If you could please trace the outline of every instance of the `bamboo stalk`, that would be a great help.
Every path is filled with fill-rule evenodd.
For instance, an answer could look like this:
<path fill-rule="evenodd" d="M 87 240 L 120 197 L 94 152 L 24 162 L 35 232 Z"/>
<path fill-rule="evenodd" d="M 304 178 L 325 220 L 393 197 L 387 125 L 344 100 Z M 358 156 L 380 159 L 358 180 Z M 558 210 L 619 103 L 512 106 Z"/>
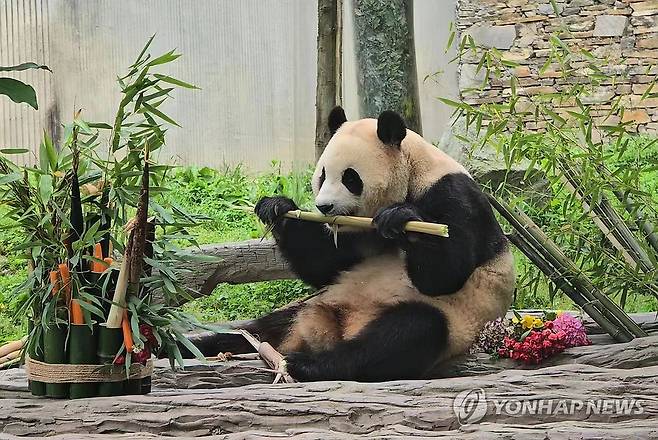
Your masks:
<path fill-rule="evenodd" d="M 553 267 L 558 268 L 566 281 L 570 283 L 580 296 L 584 297 L 589 304 L 597 305 L 602 308 L 590 316 L 594 319 L 602 314 L 606 315 L 606 320 L 612 323 L 612 327 L 606 327 L 604 321 L 598 322 L 612 337 L 619 342 L 627 342 L 633 339 L 633 334 L 622 324 L 620 320 L 611 313 L 592 296 L 591 292 L 584 288 L 582 284 L 574 283 L 574 274 L 557 259 L 528 231 L 527 226 L 517 218 L 508 206 L 503 204 L 489 195 L 490 201 L 493 207 L 501 213 L 501 214 L 523 238 L 529 242 L 533 248 L 537 250 Z M 574 302 L 578 302 L 579 298 L 573 297 Z"/>
<path fill-rule="evenodd" d="M 576 178 L 576 173 L 573 168 L 568 165 L 563 165 L 563 172 L 567 184 L 567 188 L 579 198 L 587 210 L 588 214 L 593 217 L 596 224 L 603 231 L 605 236 L 616 248 L 622 252 L 627 260 L 627 262 L 629 258 L 633 261 L 630 263 L 633 267 L 640 266 L 644 272 L 650 272 L 654 270 L 654 266 L 649 256 L 618 212 L 612 207 L 605 195 L 601 194 L 598 201 L 594 200 L 583 191 Z"/>
<path fill-rule="evenodd" d="M 294 210 L 286 213 L 284 217 L 293 219 L 309 221 L 334 225 L 350 226 L 367 229 L 374 229 L 373 219 L 368 217 L 346 216 L 326 216 L 317 213 L 298 210 Z M 449 237 L 449 230 L 447 225 L 435 223 L 416 221 L 409 221 L 405 226 L 405 231 L 421 233 L 444 237 Z M 248 212 L 253 212 L 253 209 L 247 207 Z"/>
<path fill-rule="evenodd" d="M 570 276 L 570 280 L 576 288 L 593 300 L 598 300 L 601 304 L 603 308 L 602 312 L 609 314 L 609 318 L 613 317 L 633 335 L 640 337 L 647 336 L 647 333 L 642 329 L 614 302 L 594 286 L 586 275 L 567 257 L 562 252 L 556 244 L 548 237 L 541 230 L 525 213 L 519 210 L 513 210 L 491 196 L 489 197 L 491 203 L 519 232 L 527 231 L 536 241 L 540 243 L 542 249 L 553 259 L 567 270 Z"/>
<path fill-rule="evenodd" d="M 658 257 L 658 229 L 653 224 L 646 220 L 643 211 L 639 208 L 631 197 L 626 193 L 613 187 L 612 191 L 615 196 L 623 205 L 627 212 L 634 217 L 636 225 L 644 232 L 646 240 L 653 249 L 656 254 L 657 259 Z M 596 167 L 600 173 L 611 181 L 615 180 L 613 174 L 604 165 L 600 165 Z"/>
<path fill-rule="evenodd" d="M 277 372 L 277 375 L 275 379 L 275 383 L 281 378 L 288 383 L 292 383 L 296 382 L 287 372 L 285 366 L 285 357 L 282 355 L 267 342 L 261 342 L 246 330 L 238 330 L 252 347 L 258 351 L 258 353 L 268 366 Z"/>
<path fill-rule="evenodd" d="M 601 305 L 598 302 L 594 303 L 589 301 L 569 283 L 565 277 L 558 268 L 554 268 L 524 237 L 517 233 L 506 235 L 512 243 L 555 284 L 556 287 L 561 290 L 570 298 L 609 334 L 616 340 L 622 342 L 626 342 L 632 339 L 631 335 L 622 331 L 611 322 L 596 308 L 595 304 Z"/>
<path fill-rule="evenodd" d="M 635 217 L 635 221 L 637 225 L 644 233 L 644 237 L 657 255 L 658 258 L 658 229 L 651 222 L 647 221 L 641 209 L 635 205 L 635 203 L 631 197 L 626 195 L 621 191 L 617 190 L 613 190 L 613 192 L 618 199 L 624 206 L 627 212 Z"/>
<path fill-rule="evenodd" d="M 345 216 L 325 216 L 320 214 L 298 210 L 294 210 L 285 214 L 285 217 L 295 219 L 331 224 L 364 228 L 374 228 L 373 219 L 367 217 Z M 448 225 L 416 221 L 409 221 L 405 226 L 405 231 L 422 233 L 444 237 L 448 237 Z"/>
<path fill-rule="evenodd" d="M 287 373 L 285 359 L 272 345 L 267 342 L 261 342 L 258 348 L 258 352 L 262 359 L 273 369 L 277 371 L 277 374 L 274 381 L 275 384 L 281 379 L 287 383 L 292 383 L 297 382 Z"/>

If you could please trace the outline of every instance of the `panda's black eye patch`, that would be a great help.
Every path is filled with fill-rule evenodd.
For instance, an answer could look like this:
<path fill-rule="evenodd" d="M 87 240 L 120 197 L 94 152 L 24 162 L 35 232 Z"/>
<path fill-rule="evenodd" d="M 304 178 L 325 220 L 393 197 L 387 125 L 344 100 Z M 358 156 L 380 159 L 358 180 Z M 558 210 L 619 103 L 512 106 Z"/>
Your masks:
<path fill-rule="evenodd" d="M 352 168 L 348 168 L 343 172 L 342 179 L 342 184 L 352 193 L 356 195 L 361 195 L 363 188 L 363 183 L 358 173 Z"/>
<path fill-rule="evenodd" d="M 325 169 L 323 166 L 322 172 L 319 178 L 319 186 L 317 187 L 321 188 L 325 181 L 326 177 Z"/>

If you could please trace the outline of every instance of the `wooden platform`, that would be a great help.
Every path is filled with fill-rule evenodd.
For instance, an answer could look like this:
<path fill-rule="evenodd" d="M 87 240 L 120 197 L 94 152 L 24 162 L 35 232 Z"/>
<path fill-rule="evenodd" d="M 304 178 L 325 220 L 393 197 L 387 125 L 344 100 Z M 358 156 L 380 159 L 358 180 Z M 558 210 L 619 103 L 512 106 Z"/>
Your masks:
<path fill-rule="evenodd" d="M 157 361 L 153 391 L 150 395 L 74 400 L 56 400 L 32 397 L 28 394 L 24 370 L 18 369 L 0 371 L 0 439 L 18 436 L 90 439 L 105 435 L 114 438 L 152 438 L 161 436 L 225 438 L 230 439 L 294 437 L 300 439 L 367 438 L 418 438 L 503 439 L 658 439 L 658 335 L 653 314 L 635 317 L 653 332 L 651 336 L 623 344 L 612 344 L 607 336 L 594 334 L 595 345 L 571 349 L 540 368 L 522 369 L 510 360 L 493 362 L 486 355 L 472 356 L 437 374 L 441 379 L 366 384 L 350 382 L 325 382 L 301 384 L 270 384 L 272 376 L 258 360 L 201 363 L 191 360 L 184 371 L 172 372 L 165 361 Z M 488 405 L 486 415 L 475 423 L 461 425 L 453 408 L 454 398 L 460 392 L 480 388 L 484 391 Z M 496 415 L 496 404 L 521 400 L 530 410 L 534 401 L 566 402 L 566 408 L 577 401 L 600 402 L 601 411 L 541 411 L 537 414 L 513 414 L 514 405 Z M 621 398 L 633 403 L 635 411 L 615 411 L 614 406 Z M 606 411 L 606 400 L 613 407 Z"/>

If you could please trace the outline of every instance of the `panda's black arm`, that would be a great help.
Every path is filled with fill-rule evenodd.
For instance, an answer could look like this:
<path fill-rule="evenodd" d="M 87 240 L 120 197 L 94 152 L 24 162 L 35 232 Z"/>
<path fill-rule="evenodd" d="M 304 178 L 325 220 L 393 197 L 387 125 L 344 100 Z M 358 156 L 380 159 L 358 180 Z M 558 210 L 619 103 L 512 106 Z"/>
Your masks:
<path fill-rule="evenodd" d="M 449 174 L 440 179 L 417 199 L 408 201 L 397 215 L 408 217 L 400 219 L 401 223 L 411 219 L 448 224 L 450 237 L 437 237 L 425 234 L 407 233 L 400 237 L 400 245 L 406 252 L 406 260 L 408 275 L 416 287 L 426 295 L 435 296 L 453 293 L 461 288 L 470 275 L 477 267 L 493 257 L 505 246 L 506 240 L 486 197 L 472 179 L 464 174 Z"/>
<path fill-rule="evenodd" d="M 357 247 L 360 240 L 352 234 L 339 234 L 337 246 L 332 235 L 324 224 L 316 223 L 293 219 L 284 218 L 282 214 L 290 210 L 298 209 L 292 200 L 284 197 L 277 196 L 262 198 L 255 207 L 255 212 L 263 222 L 273 226 L 273 234 L 281 251 L 295 273 L 304 282 L 314 287 L 319 288 L 331 283 L 341 271 L 349 268 L 361 260 Z"/>
<path fill-rule="evenodd" d="M 331 283 L 341 271 L 348 269 L 361 260 L 355 247 L 355 241 L 350 239 L 349 234 L 339 233 L 337 247 L 332 236 L 324 224 L 314 223 L 293 219 L 284 219 L 280 225 L 275 227 L 274 234 L 279 248 L 294 271 L 302 281 L 315 287 L 319 288 Z"/>

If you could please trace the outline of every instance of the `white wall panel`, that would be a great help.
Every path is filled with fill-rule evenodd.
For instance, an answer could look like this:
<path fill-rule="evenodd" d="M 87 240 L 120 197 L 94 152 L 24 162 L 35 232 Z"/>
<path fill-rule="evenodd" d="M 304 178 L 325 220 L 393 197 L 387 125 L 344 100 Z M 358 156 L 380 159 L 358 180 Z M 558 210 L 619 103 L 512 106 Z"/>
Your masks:
<path fill-rule="evenodd" d="M 28 71 L 14 75 L 35 86 L 40 104 L 39 112 L 0 97 L 0 146 L 37 149 L 42 128 L 52 132 L 60 123 L 69 121 L 75 109 L 81 108 L 87 120 L 111 120 L 120 96 L 114 78 L 126 70 L 150 35 L 157 34 L 152 51 L 157 54 L 175 47 L 184 56 L 168 68 L 168 73 L 202 87 L 200 91 L 178 91 L 166 111 L 184 127 L 170 129 L 167 149 L 176 163 L 219 167 L 241 163 L 254 170 L 267 169 L 271 160 L 280 160 L 287 167 L 312 162 L 313 154 L 316 59 L 317 7 L 314 0 L 0 0 L 0 66 L 32 61 L 48 64 L 54 72 Z M 446 57 L 443 53 L 448 25 L 454 14 L 454 0 L 416 0 L 416 36 L 419 78 L 444 68 Z M 444 85 L 425 83 L 420 87 L 424 133 L 432 140 L 437 140 L 447 119 L 446 110 L 434 98 L 442 93 L 449 94 L 457 88 L 451 81 L 453 71 Z M 347 19 L 345 41 L 345 104 L 350 115 L 354 118 L 354 72 L 349 13 Z"/>

